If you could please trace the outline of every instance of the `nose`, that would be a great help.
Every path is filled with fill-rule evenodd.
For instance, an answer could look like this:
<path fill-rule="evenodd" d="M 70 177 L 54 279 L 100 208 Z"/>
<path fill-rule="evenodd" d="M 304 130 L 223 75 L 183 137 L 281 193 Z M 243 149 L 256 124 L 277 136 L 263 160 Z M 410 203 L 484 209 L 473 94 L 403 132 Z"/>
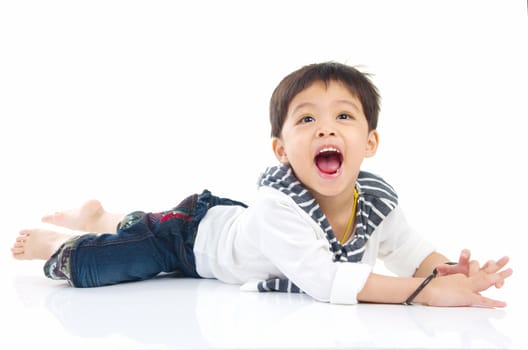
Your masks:
<path fill-rule="evenodd" d="M 327 136 L 336 136 L 336 132 L 327 127 L 321 127 L 317 132 L 317 136 L 320 138 Z"/>
<path fill-rule="evenodd" d="M 330 117 L 332 116 L 326 115 L 324 115 L 317 119 L 317 124 L 316 134 L 318 138 L 320 138 L 332 136 L 336 136 L 337 134 L 336 126 L 334 122 L 334 119 Z"/>

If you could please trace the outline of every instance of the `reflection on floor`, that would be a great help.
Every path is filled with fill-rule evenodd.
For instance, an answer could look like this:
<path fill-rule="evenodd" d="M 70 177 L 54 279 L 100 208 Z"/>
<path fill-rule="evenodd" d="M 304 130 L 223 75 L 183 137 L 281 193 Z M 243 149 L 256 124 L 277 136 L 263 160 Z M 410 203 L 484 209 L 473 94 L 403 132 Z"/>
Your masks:
<path fill-rule="evenodd" d="M 254 293 L 240 292 L 237 286 L 227 285 L 214 280 L 167 278 L 93 289 L 74 289 L 61 282 L 48 280 L 41 273 L 41 263 L 30 261 L 19 262 L 7 258 L 1 269 L 4 279 L 3 296 L 1 304 L 4 324 L 2 340 L 5 344 L 17 344 L 17 348 L 49 347 L 74 349 L 113 348 L 141 349 L 148 348 L 316 348 L 473 348 L 511 349 L 528 348 L 528 339 L 518 325 L 524 324 L 524 307 L 515 300 L 505 309 L 453 308 L 435 308 L 418 306 L 360 304 L 355 306 L 333 305 L 317 302 L 305 295 L 292 295 L 276 293 Z"/>

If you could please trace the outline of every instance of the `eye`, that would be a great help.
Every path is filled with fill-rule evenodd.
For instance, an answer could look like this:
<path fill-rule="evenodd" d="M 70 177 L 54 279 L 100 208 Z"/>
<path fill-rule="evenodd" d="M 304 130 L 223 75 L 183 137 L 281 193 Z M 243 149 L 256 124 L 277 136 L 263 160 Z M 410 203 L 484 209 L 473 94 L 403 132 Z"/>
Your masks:
<path fill-rule="evenodd" d="M 337 116 L 338 121 L 339 120 L 344 120 L 353 119 L 355 118 L 351 115 L 346 113 L 342 113 Z"/>
<path fill-rule="evenodd" d="M 310 123 L 316 120 L 311 116 L 305 116 L 303 117 L 299 120 L 299 123 L 303 124 L 306 123 Z"/>

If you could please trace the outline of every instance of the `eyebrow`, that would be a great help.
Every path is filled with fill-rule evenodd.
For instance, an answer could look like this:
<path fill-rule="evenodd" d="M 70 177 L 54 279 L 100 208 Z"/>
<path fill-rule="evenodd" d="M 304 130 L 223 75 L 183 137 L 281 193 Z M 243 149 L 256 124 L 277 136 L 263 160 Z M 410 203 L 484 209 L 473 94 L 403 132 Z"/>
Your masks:
<path fill-rule="evenodd" d="M 345 104 L 351 107 L 356 110 L 356 111 L 362 113 L 361 108 L 358 107 L 357 104 L 351 101 L 344 99 L 340 99 L 342 100 L 337 100 L 336 103 L 341 104 Z M 295 107 L 295 108 L 292 112 L 292 114 L 295 114 L 297 111 L 298 110 L 308 106 L 313 106 L 316 104 L 309 102 L 304 102 Z"/>
<path fill-rule="evenodd" d="M 335 102 L 346 104 L 350 106 L 356 110 L 358 112 L 362 112 L 360 107 L 355 103 L 351 101 L 347 100 L 338 100 Z"/>

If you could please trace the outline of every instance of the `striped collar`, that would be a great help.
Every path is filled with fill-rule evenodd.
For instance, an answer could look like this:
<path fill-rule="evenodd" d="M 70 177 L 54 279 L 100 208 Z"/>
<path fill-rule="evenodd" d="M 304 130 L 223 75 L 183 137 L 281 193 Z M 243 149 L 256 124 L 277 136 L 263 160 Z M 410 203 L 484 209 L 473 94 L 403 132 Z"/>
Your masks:
<path fill-rule="evenodd" d="M 356 182 L 356 186 L 359 196 L 356 212 L 356 224 L 352 238 L 342 245 L 336 237 L 326 217 L 316 200 L 297 178 L 289 165 L 283 164 L 267 168 L 258 181 L 259 186 L 266 186 L 271 187 L 291 197 L 297 205 L 305 211 L 321 228 L 325 234 L 330 246 L 330 250 L 334 256 L 334 261 L 353 262 L 361 261 L 369 237 L 386 216 L 397 206 L 398 198 L 393 188 L 378 176 L 367 172 L 361 171 Z"/>

